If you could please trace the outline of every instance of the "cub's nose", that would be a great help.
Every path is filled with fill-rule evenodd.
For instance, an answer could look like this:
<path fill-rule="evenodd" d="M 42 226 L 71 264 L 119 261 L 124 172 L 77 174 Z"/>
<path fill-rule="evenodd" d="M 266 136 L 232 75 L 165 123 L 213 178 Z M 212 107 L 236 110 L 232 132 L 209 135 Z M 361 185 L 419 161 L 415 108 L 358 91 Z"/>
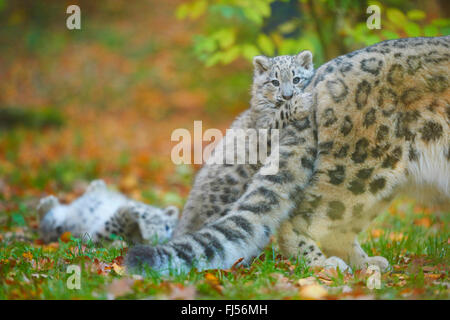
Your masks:
<path fill-rule="evenodd" d="M 292 98 L 293 94 L 287 95 L 283 95 L 285 94 L 282 95 L 283 99 L 288 100 L 290 100 Z"/>

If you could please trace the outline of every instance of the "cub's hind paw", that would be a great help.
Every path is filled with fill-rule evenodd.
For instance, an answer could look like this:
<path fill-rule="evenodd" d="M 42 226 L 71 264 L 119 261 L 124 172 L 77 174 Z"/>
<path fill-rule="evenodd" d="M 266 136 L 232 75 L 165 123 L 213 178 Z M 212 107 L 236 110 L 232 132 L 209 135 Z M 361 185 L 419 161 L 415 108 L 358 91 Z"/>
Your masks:
<path fill-rule="evenodd" d="M 59 205 L 59 201 L 55 196 L 51 195 L 41 199 L 37 207 L 37 210 L 40 216 L 43 216 L 53 208 Z"/>

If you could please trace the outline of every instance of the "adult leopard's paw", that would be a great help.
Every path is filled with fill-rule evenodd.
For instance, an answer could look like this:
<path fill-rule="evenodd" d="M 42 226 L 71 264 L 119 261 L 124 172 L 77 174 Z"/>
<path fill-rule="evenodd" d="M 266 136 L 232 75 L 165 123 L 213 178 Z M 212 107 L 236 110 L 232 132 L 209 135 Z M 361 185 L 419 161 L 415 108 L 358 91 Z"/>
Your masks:
<path fill-rule="evenodd" d="M 343 272 L 352 272 L 352 270 L 341 258 L 334 256 L 333 256 L 324 260 L 323 264 L 322 264 L 325 269 L 338 269 Z"/>
<path fill-rule="evenodd" d="M 376 256 L 372 257 L 366 257 L 358 266 L 358 268 L 367 268 L 373 265 L 377 266 L 380 270 L 382 272 L 387 272 L 390 267 L 390 265 L 387 259 L 381 256 Z"/>

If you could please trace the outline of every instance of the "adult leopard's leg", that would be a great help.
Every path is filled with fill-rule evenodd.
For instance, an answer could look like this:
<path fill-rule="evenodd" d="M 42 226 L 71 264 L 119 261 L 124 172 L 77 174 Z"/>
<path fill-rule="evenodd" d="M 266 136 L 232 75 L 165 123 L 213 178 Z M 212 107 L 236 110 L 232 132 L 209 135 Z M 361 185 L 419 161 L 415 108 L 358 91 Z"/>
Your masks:
<path fill-rule="evenodd" d="M 352 250 L 350 251 L 349 260 L 350 265 L 356 269 L 364 269 L 372 265 L 377 265 L 382 272 L 387 271 L 389 267 L 389 263 L 387 259 L 381 256 L 377 256 L 369 257 L 365 251 L 361 247 L 357 238 L 357 234 L 355 234 L 355 238 L 352 246 Z M 370 219 L 377 216 L 381 213 L 386 210 L 389 205 L 391 201 L 389 200 L 394 196 L 392 196 L 387 199 L 385 199 L 379 202 L 369 210 L 362 214 Z"/>
<path fill-rule="evenodd" d="M 377 256 L 369 257 L 361 247 L 357 239 L 355 239 L 352 247 L 352 251 L 349 258 L 350 260 L 350 264 L 357 269 L 363 269 L 367 268 L 372 265 L 375 265 L 379 267 L 380 271 L 384 272 L 389 269 L 389 263 L 387 259 L 381 256 Z"/>
<path fill-rule="evenodd" d="M 321 266 L 319 267 L 338 269 L 342 271 L 350 270 L 350 267 L 341 259 L 337 257 L 331 257 L 327 258 L 323 253 L 315 241 L 309 236 L 301 231 L 297 231 L 294 227 L 291 220 L 286 220 L 281 226 L 278 236 L 280 249 L 283 255 L 287 257 L 296 257 L 305 261 L 308 266 L 312 267 Z"/>
<path fill-rule="evenodd" d="M 319 244 L 323 254 L 327 257 L 337 257 L 343 260 L 348 264 L 357 268 L 363 268 L 370 264 L 375 264 L 384 270 L 388 267 L 387 261 L 380 257 L 368 257 L 355 242 L 357 235 L 369 225 L 371 221 L 385 209 L 396 189 L 396 183 L 402 183 L 403 172 L 399 170 L 385 170 L 382 175 L 388 174 L 393 179 L 380 185 L 380 176 L 376 175 L 368 177 L 365 181 L 360 181 L 360 189 L 355 194 L 346 188 L 339 187 L 330 182 L 329 170 L 321 169 L 323 162 L 319 162 L 318 168 L 315 180 L 304 193 L 304 200 L 296 210 L 291 213 L 290 220 L 296 235 L 306 235 Z M 301 255 L 305 248 L 297 248 Z M 284 241 L 291 241 L 286 234 Z M 348 172 L 351 173 L 351 168 L 347 167 Z M 284 247 L 282 242 L 279 247 Z M 330 176 L 335 177 L 334 172 Z M 354 185 L 350 183 L 350 189 Z M 360 192 L 365 189 L 368 192 Z"/>

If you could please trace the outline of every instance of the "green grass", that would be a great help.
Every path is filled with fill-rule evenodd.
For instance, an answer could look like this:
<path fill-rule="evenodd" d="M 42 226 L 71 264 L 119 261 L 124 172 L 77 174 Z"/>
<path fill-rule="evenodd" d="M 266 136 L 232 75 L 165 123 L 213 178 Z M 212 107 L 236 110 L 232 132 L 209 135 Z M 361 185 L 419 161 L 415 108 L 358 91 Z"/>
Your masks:
<path fill-rule="evenodd" d="M 194 270 L 185 274 L 175 274 L 164 276 L 152 271 L 146 278 L 126 276 L 120 266 L 126 249 L 106 243 L 96 246 L 90 242 L 82 244 L 79 238 L 46 246 L 36 242 L 37 232 L 27 227 L 34 214 L 22 205 L 17 211 L 0 213 L 0 218 L 7 222 L 1 233 L 3 239 L 0 250 L 0 299 L 104 299 L 111 298 L 130 299 L 153 298 L 159 299 L 178 298 L 217 299 L 295 299 L 308 298 L 299 283 L 300 279 L 315 277 L 320 285 L 328 291 L 322 298 L 359 298 L 400 299 L 416 298 L 425 299 L 449 299 L 449 276 L 448 243 L 450 238 L 448 213 L 439 214 L 415 211 L 412 202 L 398 201 L 392 208 L 402 208 L 399 213 L 385 213 L 375 221 L 373 228 L 361 236 L 363 248 L 371 255 L 382 255 L 390 261 L 393 269 L 381 276 L 381 289 L 369 290 L 366 285 L 367 276 L 358 271 L 352 275 L 341 272 L 326 274 L 321 270 L 308 268 L 302 260 L 285 259 L 278 254 L 275 243 L 271 243 L 262 254 L 248 267 L 236 267 L 230 270 L 212 270 L 201 272 Z M 72 290 L 67 288 L 67 280 L 71 275 L 66 272 L 69 265 L 81 266 L 81 288 Z M 27 241 L 6 240 L 10 231 L 23 231 Z M 422 218 L 429 219 L 430 226 L 421 226 L 412 222 Z M 380 236 L 372 237 L 378 230 L 384 230 Z M 117 292 L 114 286 L 123 289 Z"/>

